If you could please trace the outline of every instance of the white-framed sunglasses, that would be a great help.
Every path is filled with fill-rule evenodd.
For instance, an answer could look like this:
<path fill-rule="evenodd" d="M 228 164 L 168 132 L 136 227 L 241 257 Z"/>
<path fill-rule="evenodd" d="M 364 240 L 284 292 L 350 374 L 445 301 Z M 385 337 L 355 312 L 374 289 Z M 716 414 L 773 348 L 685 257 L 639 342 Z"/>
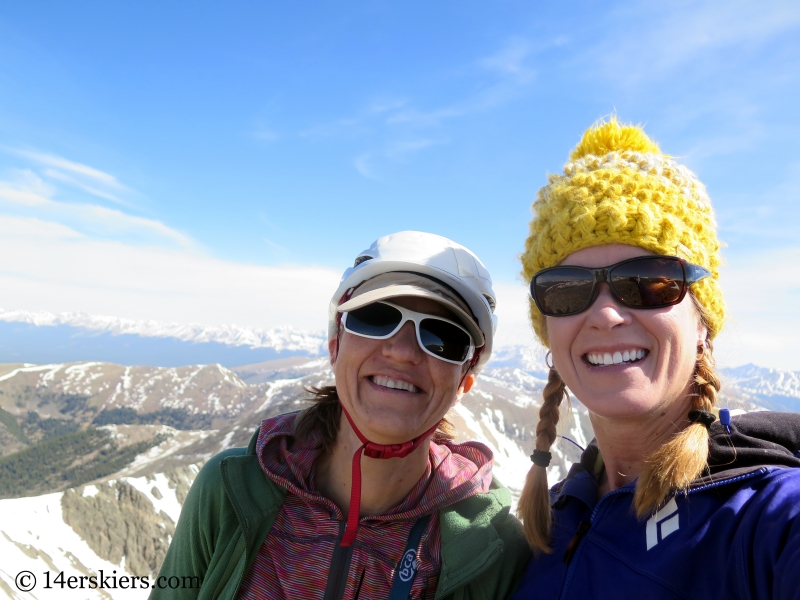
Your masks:
<path fill-rule="evenodd" d="M 474 356 L 475 345 L 471 335 L 463 326 L 451 320 L 442 317 L 414 311 L 383 301 L 378 301 L 342 314 L 342 322 L 346 331 L 358 336 L 373 339 L 388 339 L 395 335 L 408 320 L 414 322 L 417 340 L 421 349 L 436 358 L 449 363 L 462 365 Z"/>

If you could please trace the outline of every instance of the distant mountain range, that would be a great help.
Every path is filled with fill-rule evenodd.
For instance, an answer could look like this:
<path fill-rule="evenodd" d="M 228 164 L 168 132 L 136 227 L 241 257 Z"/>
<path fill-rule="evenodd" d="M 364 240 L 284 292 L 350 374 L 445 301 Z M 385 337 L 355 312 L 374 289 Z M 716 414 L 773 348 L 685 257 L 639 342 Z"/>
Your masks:
<path fill-rule="evenodd" d="M 771 410 L 800 412 L 800 371 L 789 371 L 760 367 L 753 364 L 748 364 L 743 366 L 732 368 L 721 368 L 720 373 L 723 379 L 723 389 L 743 401 L 758 405 Z"/>
<path fill-rule="evenodd" d="M 0 309 L 0 362 L 15 362 L 39 364 L 98 360 L 126 365 L 141 365 L 175 367 L 196 364 L 218 363 L 229 367 L 300 355 L 313 356 L 321 355 L 325 347 L 325 335 L 323 331 L 314 332 L 300 331 L 287 326 L 270 329 L 243 328 L 233 325 L 217 326 L 185 325 L 74 313 L 53 314 L 45 312 L 7 311 Z"/>

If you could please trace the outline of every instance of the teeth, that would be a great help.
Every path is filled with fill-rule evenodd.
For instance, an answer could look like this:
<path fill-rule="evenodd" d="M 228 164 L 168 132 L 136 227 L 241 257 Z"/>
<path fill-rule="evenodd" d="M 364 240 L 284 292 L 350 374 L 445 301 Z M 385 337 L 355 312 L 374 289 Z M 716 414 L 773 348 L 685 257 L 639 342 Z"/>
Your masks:
<path fill-rule="evenodd" d="M 644 349 L 630 349 L 623 352 L 617 351 L 612 354 L 610 353 L 587 353 L 586 358 L 590 364 L 598 366 L 611 365 L 634 362 L 640 360 L 645 357 L 646 353 Z"/>
<path fill-rule="evenodd" d="M 417 387 L 410 383 L 402 380 L 395 380 L 385 376 L 373 376 L 372 381 L 377 385 L 391 389 L 399 389 L 415 393 L 419 391 Z"/>

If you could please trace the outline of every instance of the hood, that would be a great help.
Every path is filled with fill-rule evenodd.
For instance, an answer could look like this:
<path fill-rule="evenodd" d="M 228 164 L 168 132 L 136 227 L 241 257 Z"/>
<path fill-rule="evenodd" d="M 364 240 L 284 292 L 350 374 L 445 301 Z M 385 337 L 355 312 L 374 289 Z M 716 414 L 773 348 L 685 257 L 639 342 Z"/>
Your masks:
<path fill-rule="evenodd" d="M 764 466 L 800 467 L 800 414 L 763 411 L 744 414 L 732 418 L 729 435 L 717 420 L 710 427 L 710 447 L 708 464 L 713 479 L 717 479 L 721 475 L 726 477 L 751 471 Z"/>
<path fill-rule="evenodd" d="M 462 444 L 430 442 L 427 471 L 402 503 L 383 514 L 370 518 L 375 520 L 416 518 L 422 514 L 429 514 L 474 495 L 488 492 L 492 481 L 492 452 L 488 447 L 477 442 L 467 442 Z M 337 514 L 342 514 L 332 501 L 317 493 L 314 484 L 314 465 L 322 450 L 319 438 L 312 437 L 301 442 L 294 437 L 294 420 L 298 413 L 292 413 L 263 420 L 256 444 L 256 453 L 264 473 L 275 483 L 310 502 L 320 502 Z M 371 460 L 365 457 L 361 460 Z"/>
<path fill-rule="evenodd" d="M 754 471 L 766 466 L 789 467 L 800 468 L 800 413 L 784 413 L 764 411 L 743 414 L 732 418 L 730 435 L 718 420 L 711 425 L 709 431 L 710 446 L 708 463 L 710 475 L 704 474 L 693 483 L 691 487 L 697 487 Z M 597 475 L 599 452 L 596 440 L 592 440 L 582 455 L 579 463 L 573 464 L 566 479 L 553 487 L 554 494 L 559 494 L 565 482 L 582 473 Z M 592 505 L 596 494 L 595 486 L 584 481 L 582 485 L 572 485 L 572 495 L 584 496 Z"/>

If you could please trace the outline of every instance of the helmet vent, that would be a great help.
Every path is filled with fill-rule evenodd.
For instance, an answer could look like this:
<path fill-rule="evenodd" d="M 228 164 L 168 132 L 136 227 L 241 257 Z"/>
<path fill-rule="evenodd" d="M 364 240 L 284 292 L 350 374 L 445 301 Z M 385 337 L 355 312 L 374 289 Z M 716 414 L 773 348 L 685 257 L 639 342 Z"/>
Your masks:
<path fill-rule="evenodd" d="M 496 304 L 496 302 L 494 298 L 484 293 L 484 297 L 487 301 L 489 305 L 491 311 L 494 312 Z"/>
<path fill-rule="evenodd" d="M 356 267 L 364 262 L 368 261 L 373 259 L 373 257 L 368 255 L 361 255 L 355 259 L 353 267 L 355 268 Z"/>

